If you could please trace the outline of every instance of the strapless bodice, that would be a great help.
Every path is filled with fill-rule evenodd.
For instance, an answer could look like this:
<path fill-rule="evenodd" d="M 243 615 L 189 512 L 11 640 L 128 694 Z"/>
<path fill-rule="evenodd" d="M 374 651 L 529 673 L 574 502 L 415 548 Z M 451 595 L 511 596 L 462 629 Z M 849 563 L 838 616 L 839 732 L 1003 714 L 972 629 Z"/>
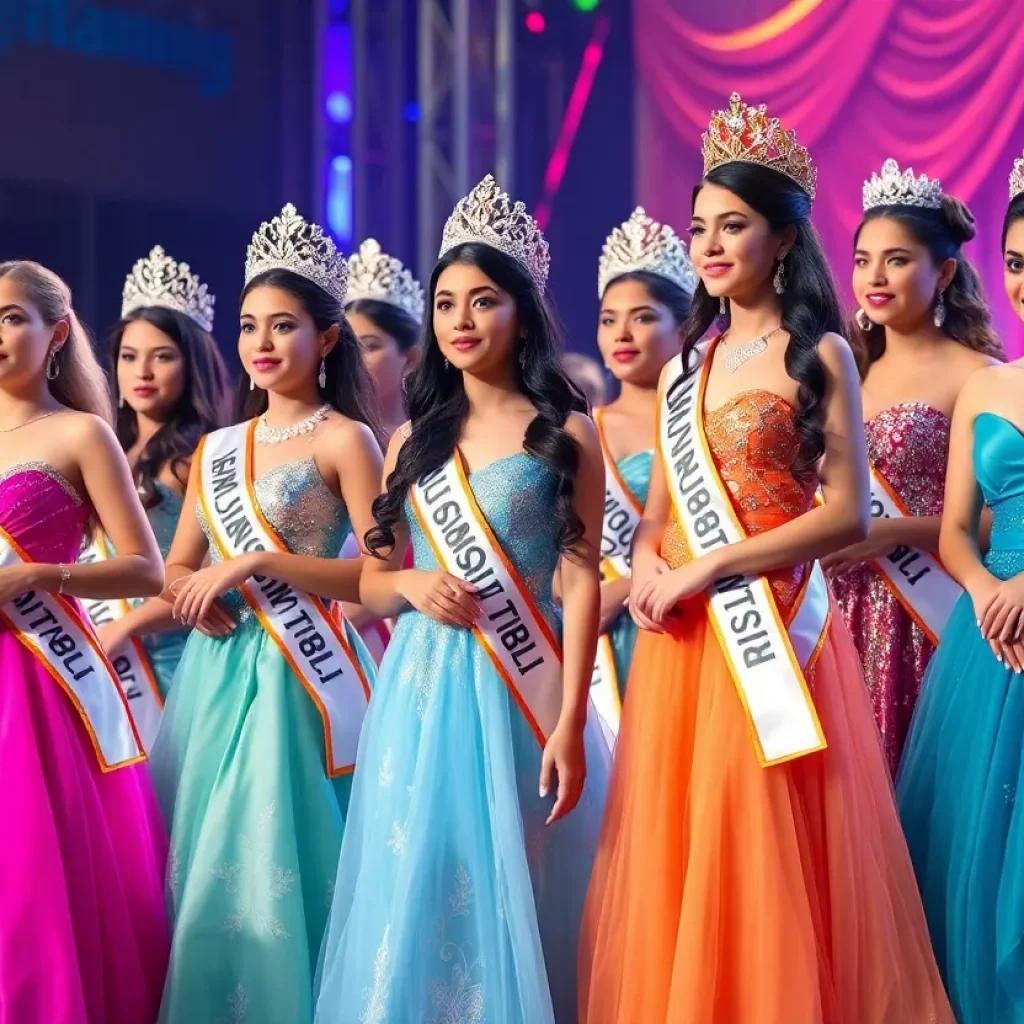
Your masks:
<path fill-rule="evenodd" d="M 51 564 L 76 561 L 81 550 L 92 508 L 65 477 L 55 469 L 42 462 L 27 462 L 12 466 L 0 473 L 0 525 L 34 561 Z"/>
<path fill-rule="evenodd" d="M 974 472 L 983 496 L 993 515 L 990 548 L 985 558 L 986 565 L 992 573 L 1004 579 L 1024 571 L 1024 434 L 1009 420 L 996 414 L 983 412 L 974 420 L 973 451 Z"/>

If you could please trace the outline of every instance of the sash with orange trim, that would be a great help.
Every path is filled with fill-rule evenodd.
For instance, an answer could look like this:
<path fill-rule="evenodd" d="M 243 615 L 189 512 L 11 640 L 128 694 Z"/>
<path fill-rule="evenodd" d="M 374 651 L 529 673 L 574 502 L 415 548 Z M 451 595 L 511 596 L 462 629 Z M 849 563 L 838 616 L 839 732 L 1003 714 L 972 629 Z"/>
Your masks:
<path fill-rule="evenodd" d="M 440 565 L 452 575 L 479 588 L 475 597 L 482 610 L 473 632 L 522 711 L 539 743 L 543 746 L 559 720 L 562 696 L 562 658 L 559 643 L 483 516 L 469 486 L 461 454 L 457 452 L 440 468 L 425 475 L 410 491 L 412 506 Z"/>
<path fill-rule="evenodd" d="M 357 657 L 345 638 L 343 625 L 319 598 L 300 592 L 284 582 L 255 575 L 241 584 L 241 593 L 317 707 L 323 721 L 327 771 L 333 777 L 353 771 L 360 732 L 370 693 L 368 682 Z M 256 419 L 219 430 L 204 437 L 199 446 L 200 474 L 199 500 L 219 553 L 225 559 L 256 551 L 288 551 L 287 547 L 262 514 L 253 491 L 253 437 Z"/>
<path fill-rule="evenodd" d="M 145 750 L 150 752 L 161 720 L 163 701 L 150 663 L 140 639 L 132 636 L 123 651 L 111 660 Z M 94 627 L 119 620 L 131 610 L 130 604 L 124 599 L 83 600 L 83 606 Z M 98 527 L 91 540 L 78 559 L 79 563 L 87 564 L 108 559 L 111 553 L 105 536 Z"/>
<path fill-rule="evenodd" d="M 784 624 L 768 581 L 762 575 L 735 575 L 717 580 L 705 593 L 706 608 L 749 719 L 759 762 L 766 767 L 823 749 L 827 745 L 804 675 L 818 655 L 829 625 L 829 592 L 821 566 L 815 562 L 788 626 Z M 710 350 L 700 369 L 685 379 L 682 355 L 675 357 L 666 369 L 658 404 L 658 446 L 668 481 L 673 507 L 695 557 L 746 539 L 746 533 L 710 454 L 704 430 L 703 402 L 711 361 Z"/>
<path fill-rule="evenodd" d="M 31 652 L 66 693 L 78 711 L 94 746 L 102 771 L 106 772 L 145 760 L 145 754 L 125 698 L 112 665 L 106 657 L 87 620 L 72 600 L 59 595 L 29 590 L 0 608 L 0 618 L 23 646 Z M 0 568 L 31 563 L 31 559 L 8 533 L 0 528 Z"/>
<path fill-rule="evenodd" d="M 933 644 L 936 644 L 948 618 L 963 592 L 958 583 L 949 575 L 935 554 L 900 545 L 887 554 L 872 561 L 892 593 Z M 871 517 L 877 519 L 883 518 L 898 519 L 911 516 L 910 511 L 875 465 L 870 466 L 871 491 Z"/>

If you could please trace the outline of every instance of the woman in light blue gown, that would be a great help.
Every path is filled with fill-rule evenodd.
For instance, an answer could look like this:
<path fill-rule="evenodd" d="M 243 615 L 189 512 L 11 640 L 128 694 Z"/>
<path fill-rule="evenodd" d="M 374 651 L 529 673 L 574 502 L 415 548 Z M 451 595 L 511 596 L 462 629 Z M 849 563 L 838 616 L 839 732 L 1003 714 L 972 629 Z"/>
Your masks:
<path fill-rule="evenodd" d="M 342 762 L 331 737 L 358 734 L 375 668 L 355 632 L 345 624 L 345 636 L 356 659 L 347 698 L 331 705 L 349 717 L 324 716 L 328 680 L 312 671 L 331 633 L 324 604 L 307 595 L 348 601 L 358 597 L 359 560 L 336 557 L 352 526 L 362 533 L 372 524 L 371 504 L 379 488 L 382 455 L 373 432 L 372 393 L 356 339 L 344 318 L 345 262 L 322 232 L 289 208 L 259 229 L 250 247 L 240 313 L 239 356 L 246 373 L 240 384 L 241 425 L 205 437 L 202 451 L 231 452 L 242 430 L 251 458 L 195 456 L 183 513 L 166 568 L 177 617 L 194 627 L 182 656 L 150 762 L 171 836 L 167 888 L 173 927 L 170 965 L 160 1013 L 161 1024 L 244 1021 L 248 1024 L 309 1024 L 313 1017 L 315 965 L 327 920 L 350 789 L 355 742 Z M 207 468 L 228 462 L 248 467 L 246 483 L 214 473 L 214 488 L 206 487 Z M 241 553 L 226 546 L 226 537 L 253 538 L 253 521 L 271 536 Z M 276 621 L 265 604 L 258 617 L 249 597 L 259 591 L 284 611 Z M 248 489 L 254 514 L 233 520 L 225 518 Z M 279 644 L 291 637 L 287 658 Z"/>
<path fill-rule="evenodd" d="M 976 371 L 957 400 L 953 421 L 940 547 L 944 564 L 966 589 L 950 617 L 926 674 L 897 780 L 898 801 L 939 964 L 959 1024 L 1024 1024 L 1024 816 L 1016 799 L 1024 784 L 1024 389 L 1024 360 Z M 1017 192 L 1008 211 L 1003 239 L 1006 289 L 1016 312 L 1024 319 L 1024 159 L 1016 168 Z M 976 540 L 981 504 L 991 507 L 993 519 L 989 551 L 982 557 Z"/>
<path fill-rule="evenodd" d="M 608 767 L 598 724 L 588 718 L 586 693 L 596 642 L 599 604 L 598 553 L 603 477 L 599 442 L 581 396 L 558 369 L 555 330 L 542 295 L 548 249 L 533 220 L 487 179 L 455 208 L 428 291 L 430 311 L 420 364 L 409 377 L 410 422 L 394 436 L 386 461 L 387 489 L 374 506 L 377 524 L 366 545 L 387 560 L 365 560 L 361 590 L 364 603 L 379 615 L 398 615 L 397 627 L 382 662 L 361 740 L 350 813 L 342 848 L 330 923 L 322 954 L 316 1020 L 322 1024 L 397 1024 L 401 1022 L 500 1022 L 504 1024 L 574 1023 L 578 926 L 601 816 Z M 474 626 L 486 594 L 443 570 L 411 497 L 413 484 L 455 460 L 463 466 L 472 500 L 544 623 L 563 638 L 563 670 L 552 691 L 557 718 L 544 743 L 526 719 L 535 706 L 499 674 Z M 556 567 L 561 574 L 562 622 L 551 595 Z M 411 540 L 415 568 L 400 568 Z"/>
<path fill-rule="evenodd" d="M 187 264 L 176 262 L 158 246 L 134 266 L 124 285 L 121 320 L 111 342 L 111 362 L 117 391 L 116 431 L 134 473 L 137 489 L 164 560 L 168 555 L 181 511 L 193 452 L 201 436 L 223 425 L 228 411 L 228 376 L 213 336 L 214 298 Z M 132 611 L 115 621 L 99 626 L 98 632 L 107 652 L 115 657 L 132 637 L 140 638 L 161 695 L 165 699 L 188 635 L 170 616 L 170 604 L 158 598 L 132 602 Z"/>

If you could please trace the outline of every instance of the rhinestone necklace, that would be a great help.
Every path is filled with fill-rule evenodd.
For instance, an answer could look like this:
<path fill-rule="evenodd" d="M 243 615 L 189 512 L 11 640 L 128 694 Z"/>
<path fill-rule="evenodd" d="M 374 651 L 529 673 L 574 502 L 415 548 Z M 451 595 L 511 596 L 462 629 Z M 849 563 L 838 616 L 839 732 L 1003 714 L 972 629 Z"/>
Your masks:
<path fill-rule="evenodd" d="M 783 329 L 782 325 L 780 324 L 768 332 L 750 341 L 737 345 L 727 344 L 722 346 L 723 350 L 722 358 L 725 369 L 730 372 L 734 372 L 751 359 L 764 352 L 768 346 L 768 339 Z"/>
<path fill-rule="evenodd" d="M 272 445 L 281 443 L 298 436 L 312 432 L 327 416 L 330 412 L 332 407 L 328 404 L 324 404 L 303 420 L 289 426 L 277 428 L 272 428 L 267 425 L 265 412 L 259 417 L 255 432 L 255 439 L 258 443 Z"/>

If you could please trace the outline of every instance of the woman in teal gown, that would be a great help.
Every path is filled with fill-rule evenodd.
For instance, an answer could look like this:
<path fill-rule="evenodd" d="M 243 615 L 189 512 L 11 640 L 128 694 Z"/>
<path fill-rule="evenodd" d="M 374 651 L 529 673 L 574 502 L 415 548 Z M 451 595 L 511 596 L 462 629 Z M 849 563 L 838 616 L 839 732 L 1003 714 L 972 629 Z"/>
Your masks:
<path fill-rule="evenodd" d="M 655 442 L 657 385 L 662 368 L 681 347 L 683 327 L 698 279 L 684 245 L 670 226 L 654 221 L 639 207 L 628 220 L 609 234 L 599 262 L 598 291 L 601 302 L 597 341 L 606 368 L 620 384 L 619 397 L 595 413 L 606 459 L 606 475 L 616 471 L 641 511 L 646 502 Z M 611 641 L 620 694 L 623 699 L 638 629 L 626 609 L 630 577 L 610 578 L 606 569 L 602 590 L 601 627 Z"/>
<path fill-rule="evenodd" d="M 279 581 L 300 592 L 338 601 L 357 599 L 360 560 L 336 557 L 353 524 L 362 533 L 372 523 L 370 507 L 380 485 L 381 453 L 373 432 L 369 380 L 342 308 L 345 280 L 343 261 L 329 241 L 289 209 L 263 226 L 251 246 L 241 307 L 240 359 L 248 374 L 240 384 L 241 420 L 256 420 L 252 441 L 251 484 L 254 505 L 284 550 L 255 550 L 224 559 L 204 509 L 224 511 L 220 492 L 199 491 L 200 460 L 196 459 L 167 570 L 175 614 L 193 626 L 170 693 L 151 759 L 159 798 L 171 830 L 167 893 L 173 927 L 170 965 L 159 1018 L 162 1024 L 245 1020 L 246 1024 L 310 1024 L 313 1012 L 313 975 L 330 904 L 351 783 L 345 764 L 326 762 L 326 721 L 296 672 L 236 587 L 249 579 Z M 354 630 L 344 627 L 367 687 L 373 680 L 373 663 Z M 332 716 L 335 731 L 348 724 Z"/>
<path fill-rule="evenodd" d="M 1020 640 L 1024 596 L 1024 360 L 975 372 L 960 395 L 954 415 L 940 549 L 944 564 L 966 589 L 951 615 L 927 672 L 896 782 L 899 805 L 938 960 L 959 1024 L 1022 1024 L 1024 1020 L 1024 816 L 1016 799 L 1024 780 L 1024 643 Z M 1011 205 L 1004 234 L 1006 287 L 1016 311 L 1024 317 L 1024 198 L 1021 194 Z M 993 512 L 990 546 L 983 558 L 978 551 L 977 528 L 982 502 Z"/>
<path fill-rule="evenodd" d="M 331 920 L 323 948 L 316 1019 L 321 1024 L 387 1024 L 437 1022 L 540 1024 L 576 1021 L 575 985 L 578 926 L 601 818 L 608 763 L 597 723 L 586 718 L 586 692 L 595 645 L 599 598 L 597 564 L 602 484 L 600 447 L 582 397 L 559 371 L 554 330 L 541 294 L 546 266 L 529 258 L 547 248 L 530 217 L 510 204 L 487 179 L 458 208 L 430 283 L 429 319 L 420 364 L 409 377 L 410 422 L 394 436 L 386 461 L 387 489 L 375 505 L 377 525 L 366 544 L 388 560 L 365 560 L 362 600 L 378 614 L 399 615 L 394 635 L 384 656 L 361 739 L 350 814 L 341 851 Z M 560 719 L 543 746 L 474 631 L 477 607 L 461 578 L 443 572 L 409 498 L 410 487 L 426 473 L 454 459 L 464 460 L 468 487 L 486 523 L 547 624 L 564 637 Z M 543 764 L 558 774 L 558 799 L 538 784 Z M 551 579 L 561 573 L 562 613 L 555 608 Z M 402 570 L 402 558 L 411 540 L 415 568 Z"/>
<path fill-rule="evenodd" d="M 124 285 L 121 320 L 111 342 L 112 369 L 117 391 L 116 433 L 133 469 L 138 492 L 164 559 L 168 556 L 182 507 L 192 454 L 201 436 L 223 425 L 227 404 L 227 371 L 212 334 L 215 299 L 186 264 L 176 262 L 158 246 L 134 266 Z M 170 605 L 159 598 L 132 602 L 132 612 L 98 628 L 107 652 L 115 656 L 131 637 L 140 638 L 162 698 L 166 696 L 184 648 L 187 634 L 170 616 Z"/>

